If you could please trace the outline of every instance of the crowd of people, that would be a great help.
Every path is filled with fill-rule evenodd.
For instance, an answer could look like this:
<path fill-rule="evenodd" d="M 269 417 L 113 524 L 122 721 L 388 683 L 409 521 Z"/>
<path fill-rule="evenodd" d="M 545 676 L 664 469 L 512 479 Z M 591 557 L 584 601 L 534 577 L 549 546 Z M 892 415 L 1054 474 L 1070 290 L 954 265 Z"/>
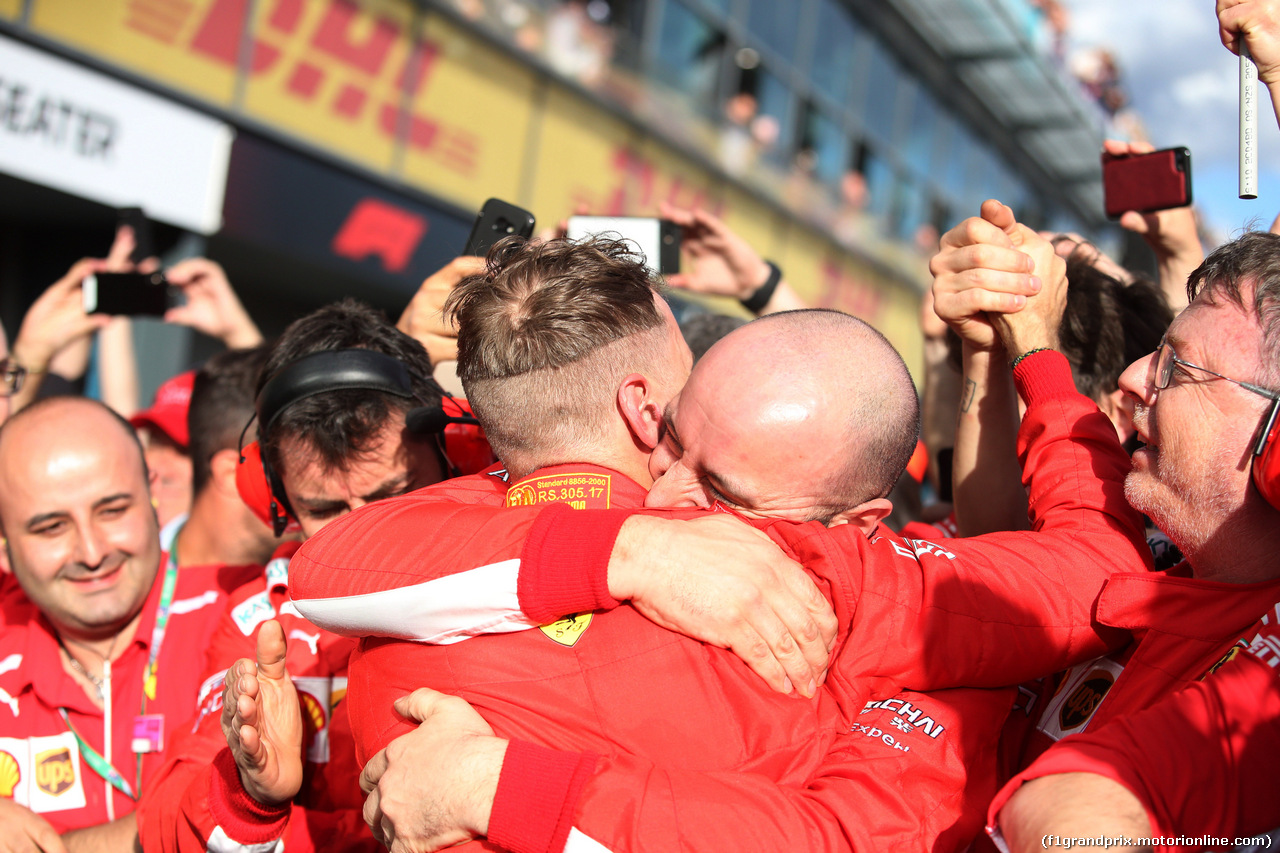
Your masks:
<path fill-rule="evenodd" d="M 72 393 L 51 377 L 111 321 L 83 311 L 79 289 L 88 273 L 132 269 L 127 228 L 104 259 L 77 262 L 30 307 L 10 349 L 0 333 L 0 536 L 0 851 L 75 851 L 482 850 L 1026 850 L 1089 845 L 1133 849 L 1264 849 L 1280 837 L 1280 569 L 1280 233 L 1250 231 L 1204 255 L 1188 208 L 1125 216 L 1157 253 L 1157 282 L 1128 273 L 1078 235 L 1040 235 L 995 199 L 943 235 L 922 317 L 926 370 L 920 395 L 900 354 L 874 327 L 845 313 L 806 308 L 779 268 L 705 210 L 663 209 L 682 228 L 686 268 L 665 285 L 739 299 L 757 319 L 676 318 L 656 280 L 626 241 L 505 238 L 484 257 L 460 257 L 426 280 L 396 324 L 353 299 L 322 307 L 266 342 L 215 262 L 189 258 L 165 271 L 190 299 L 170 317 L 221 337 L 226 350 L 162 385 L 151 408 L 135 412 Z M 1280 2 L 1217 0 L 1223 44 L 1250 49 L 1280 117 Z"/>

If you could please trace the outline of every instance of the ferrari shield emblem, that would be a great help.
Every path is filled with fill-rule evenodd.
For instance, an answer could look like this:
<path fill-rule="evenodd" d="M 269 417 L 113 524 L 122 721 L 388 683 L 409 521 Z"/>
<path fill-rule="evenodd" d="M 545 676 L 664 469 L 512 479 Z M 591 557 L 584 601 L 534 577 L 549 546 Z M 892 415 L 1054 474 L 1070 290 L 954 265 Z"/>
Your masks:
<path fill-rule="evenodd" d="M 589 625 L 592 619 L 592 613 L 587 612 L 569 616 L 547 625 L 540 626 L 540 630 L 553 641 L 567 647 L 572 647 L 578 641 Z"/>

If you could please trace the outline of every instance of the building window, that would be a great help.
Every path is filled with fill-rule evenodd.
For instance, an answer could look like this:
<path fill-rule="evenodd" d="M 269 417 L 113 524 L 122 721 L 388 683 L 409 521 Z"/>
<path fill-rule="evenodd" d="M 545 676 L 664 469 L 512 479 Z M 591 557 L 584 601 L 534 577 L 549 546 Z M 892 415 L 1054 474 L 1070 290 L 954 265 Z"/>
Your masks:
<path fill-rule="evenodd" d="M 686 93 L 700 110 L 709 111 L 716 99 L 717 86 L 726 44 L 724 32 L 712 27 L 680 0 L 666 0 L 662 11 L 654 72 L 656 77 L 681 92 Z"/>
<path fill-rule="evenodd" d="M 820 0 L 817 16 L 817 29 L 814 42 L 811 79 L 815 88 L 840 105 L 851 105 L 849 100 L 857 64 L 855 59 L 862 51 L 862 44 L 857 26 L 850 12 L 835 0 Z"/>
<path fill-rule="evenodd" d="M 794 62 L 800 20 L 803 13 L 802 4 L 793 0 L 782 2 L 778 0 L 749 0 L 747 22 L 748 30 L 763 43 L 775 51 L 788 62 Z"/>

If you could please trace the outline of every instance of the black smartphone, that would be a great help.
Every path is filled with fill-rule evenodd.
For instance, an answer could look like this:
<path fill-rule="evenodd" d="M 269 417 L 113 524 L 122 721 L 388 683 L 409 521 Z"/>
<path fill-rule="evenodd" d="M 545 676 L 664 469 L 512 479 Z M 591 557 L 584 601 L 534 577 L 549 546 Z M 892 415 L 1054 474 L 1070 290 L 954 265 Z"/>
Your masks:
<path fill-rule="evenodd" d="M 1138 155 L 1116 156 L 1104 152 L 1102 158 L 1105 210 L 1107 217 L 1117 219 L 1126 211 L 1150 212 L 1191 205 L 1192 199 L 1190 151 L 1185 147 L 1176 147 Z"/>
<path fill-rule="evenodd" d="M 681 239 L 681 230 L 677 224 L 669 220 L 647 217 L 572 216 L 568 222 L 568 239 L 579 240 L 597 235 L 620 238 L 635 244 L 650 269 L 661 276 L 679 272 Z"/>
<path fill-rule="evenodd" d="M 117 215 L 117 226 L 129 226 L 133 231 L 135 239 L 135 247 L 130 257 L 131 263 L 136 264 L 140 263 L 144 260 L 155 255 L 155 244 L 151 220 L 147 218 L 143 209 L 139 207 L 118 208 Z"/>
<path fill-rule="evenodd" d="M 494 244 L 505 237 L 518 235 L 527 239 L 532 237 L 535 225 L 535 219 L 532 213 L 517 206 L 496 198 L 490 198 L 484 204 L 479 212 L 462 253 L 464 255 L 485 256 Z"/>
<path fill-rule="evenodd" d="M 84 311 L 88 314 L 99 313 L 114 315 L 162 317 L 172 304 L 171 289 L 163 273 L 111 273 L 103 272 L 87 276 L 82 285 Z"/>

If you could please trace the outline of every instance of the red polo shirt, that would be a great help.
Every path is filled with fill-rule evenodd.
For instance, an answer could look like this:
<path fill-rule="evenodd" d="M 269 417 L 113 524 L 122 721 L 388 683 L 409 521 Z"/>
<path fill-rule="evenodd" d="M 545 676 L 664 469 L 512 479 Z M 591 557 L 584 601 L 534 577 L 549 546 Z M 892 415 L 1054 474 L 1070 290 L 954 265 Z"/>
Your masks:
<path fill-rule="evenodd" d="M 225 569 L 183 569 L 178 572 L 168 622 L 162 636 L 155 630 L 164 574 L 162 567 L 147 598 L 134 639 L 111 664 L 109 731 L 106 710 L 95 706 L 78 682 L 65 671 L 54 628 L 16 585 L 5 585 L 0 604 L 0 785 L 0 794 L 42 815 L 60 832 L 100 824 L 133 812 L 135 800 L 112 785 L 91 766 L 84 744 L 106 760 L 134 795 L 161 763 L 160 749 L 171 739 L 175 727 L 192 716 L 200 683 L 200 659 L 224 607 L 226 592 L 218 583 L 228 576 Z M 144 680 L 153 647 L 159 645 L 153 696 L 144 692 Z"/>

